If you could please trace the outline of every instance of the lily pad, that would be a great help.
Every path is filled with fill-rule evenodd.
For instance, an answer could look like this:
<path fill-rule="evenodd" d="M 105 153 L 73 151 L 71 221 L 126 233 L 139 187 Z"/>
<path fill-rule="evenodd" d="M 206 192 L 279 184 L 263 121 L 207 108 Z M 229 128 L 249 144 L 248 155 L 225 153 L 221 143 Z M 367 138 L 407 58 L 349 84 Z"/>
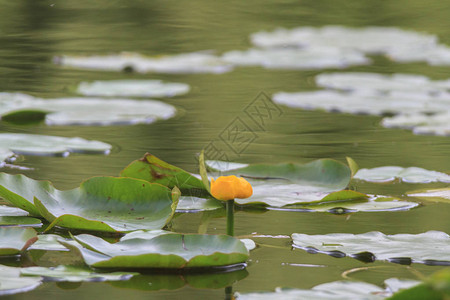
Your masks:
<path fill-rule="evenodd" d="M 179 195 L 176 190 L 171 193 L 170 189 L 158 184 L 153 184 L 146 181 L 130 178 L 96 177 L 84 181 L 79 188 L 65 191 L 56 190 L 49 181 L 37 181 L 22 175 L 1 174 L 0 195 L 15 205 L 24 209 L 35 215 L 41 215 L 51 223 L 47 230 L 56 225 L 74 229 L 115 232 L 120 231 L 124 232 L 141 229 L 159 229 L 169 222 L 175 210 Z"/>
<path fill-rule="evenodd" d="M 339 90 L 348 91 L 355 91 L 359 90 L 379 92 L 392 92 L 397 91 L 406 92 L 433 93 L 438 93 L 450 91 L 450 80 L 444 80 L 434 81 L 425 76 L 409 74 L 396 74 L 388 75 L 375 73 L 357 72 L 348 72 L 346 73 L 329 73 L 319 74 L 315 79 L 317 85 L 322 87 Z"/>
<path fill-rule="evenodd" d="M 176 186 L 183 192 L 183 195 L 190 195 L 197 196 L 208 195 L 205 189 L 203 182 L 199 179 L 191 174 L 177 167 L 167 163 L 161 160 L 155 156 L 147 152 L 142 159 L 134 161 L 123 170 L 121 171 L 120 176 L 141 179 L 149 182 L 156 183 L 172 188 Z"/>
<path fill-rule="evenodd" d="M 88 268 L 77 267 L 73 266 L 65 266 L 61 265 L 53 268 L 39 267 L 29 267 L 20 269 L 20 274 L 24 276 L 39 276 L 43 277 L 47 281 L 60 281 L 71 282 L 94 281 L 116 281 L 127 280 L 134 276 L 140 273 L 124 272 L 102 273 L 97 273 L 92 270 Z"/>
<path fill-rule="evenodd" d="M 450 183 L 450 175 L 440 172 L 427 170 L 422 168 L 414 167 L 405 168 L 396 166 L 387 166 L 383 167 L 379 167 L 370 169 L 360 169 L 353 178 L 371 182 L 388 182 L 393 180 L 398 179 L 404 182 L 411 183 L 420 183 L 443 182 Z"/>
<path fill-rule="evenodd" d="M 311 110 L 320 109 L 332 112 L 339 112 L 357 114 L 368 114 L 375 115 L 413 113 L 418 113 L 422 114 L 429 113 L 442 113 L 442 111 L 448 111 L 450 106 L 450 93 L 431 94 L 400 91 L 394 91 L 386 94 L 370 91 L 339 91 L 327 90 L 325 91 L 301 92 L 288 93 L 284 92 L 275 93 L 272 98 L 275 103 L 285 105 L 289 107 Z"/>
<path fill-rule="evenodd" d="M 415 113 L 401 114 L 396 116 L 383 118 L 382 122 L 381 122 L 384 127 L 391 128 L 397 128 L 410 129 L 416 134 L 431 135 L 450 136 L 450 103 L 445 111 L 428 115 L 427 114 Z"/>
<path fill-rule="evenodd" d="M 30 134 L 8 133 L 0 133 L 0 163 L 17 154 L 28 155 L 43 155 L 66 156 L 72 153 L 109 154 L 112 147 L 111 145 L 103 142 L 83 139 L 78 137 L 72 138 L 54 136 Z"/>
<path fill-rule="evenodd" d="M 220 209 L 224 207 L 222 202 L 211 197 L 205 198 L 198 197 L 192 196 L 181 196 L 177 208 L 176 212 L 195 212 L 213 210 Z"/>
<path fill-rule="evenodd" d="M 237 300 L 254 300 L 277 299 L 293 299 L 323 300 L 327 299 L 334 300 L 358 300 L 362 299 L 369 300 L 380 300 L 392 296 L 393 292 L 399 290 L 399 286 L 403 289 L 420 284 L 420 281 L 404 280 L 399 280 L 395 278 L 386 279 L 384 283 L 386 287 L 385 289 L 369 283 L 353 281 L 337 281 L 318 285 L 309 290 L 305 289 L 287 289 L 277 288 L 275 292 L 263 292 L 242 294 L 236 293 L 235 295 Z"/>
<path fill-rule="evenodd" d="M 62 65 L 82 69 L 87 69 L 109 71 L 133 71 L 141 73 L 146 73 L 150 72 L 161 73 L 187 74 L 194 73 L 214 73 L 218 74 L 231 71 L 232 67 L 213 54 L 198 52 L 168 56 L 148 57 L 135 53 L 122 53 L 114 55 L 96 56 L 63 56 L 55 58 L 55 62 Z"/>
<path fill-rule="evenodd" d="M 328 159 L 321 159 L 305 164 L 288 163 L 271 165 L 259 164 L 249 165 L 245 167 L 223 172 L 226 175 L 231 174 L 244 177 L 250 182 L 253 188 L 253 196 L 247 199 L 235 199 L 236 203 L 241 205 L 250 204 L 256 204 L 275 207 L 281 207 L 286 205 L 320 200 L 329 193 L 343 189 L 347 186 L 351 178 L 351 172 L 348 166 L 334 160 Z"/>
<path fill-rule="evenodd" d="M 0 205 L 0 217 L 5 216 L 27 216 L 28 214 L 28 212 L 18 208 L 4 205 Z"/>
<path fill-rule="evenodd" d="M 371 63 L 371 60 L 365 57 L 363 53 L 354 50 L 333 48 L 329 47 L 317 47 L 315 48 L 300 49 L 292 48 L 251 49 L 244 51 L 231 51 L 226 53 L 222 56 L 223 60 L 232 64 L 240 66 L 260 66 L 272 69 L 314 69 L 337 68 L 343 68 L 356 65 L 365 65 Z"/>
<path fill-rule="evenodd" d="M 416 202 L 400 201 L 389 197 L 368 195 L 353 191 L 345 190 L 341 191 L 335 192 L 329 194 L 320 200 L 308 203 L 289 205 L 282 208 L 270 208 L 268 209 L 285 210 L 287 211 L 292 210 L 324 212 L 328 212 L 336 214 L 343 214 L 356 212 L 360 211 L 367 212 L 394 211 L 402 211 L 411 209 L 420 205 Z"/>
<path fill-rule="evenodd" d="M 188 93 L 190 88 L 189 85 L 182 83 L 166 83 L 159 80 L 114 80 L 112 81 L 95 81 L 91 83 L 85 82 L 80 83 L 77 90 L 80 94 L 87 96 L 96 96 L 119 97 L 171 97 Z"/>
<path fill-rule="evenodd" d="M 450 265 L 450 239 L 449 235 L 443 232 L 435 231 L 430 231 L 420 234 L 406 234 L 386 235 L 380 232 L 370 232 L 362 234 L 356 234 L 338 233 L 323 235 L 311 235 L 295 233 L 292 236 L 294 247 L 315 253 L 323 253 L 339 257 L 348 256 L 366 261 L 383 260 L 404 264 L 417 263 Z"/>
<path fill-rule="evenodd" d="M 15 255 L 19 254 L 23 250 L 27 248 L 30 244 L 30 239 L 37 239 L 36 237 L 37 235 L 35 230 L 31 228 L 13 227 L 0 227 L 0 256 Z"/>
<path fill-rule="evenodd" d="M 21 277 L 20 272 L 20 268 L 17 268 L 0 265 L 0 296 L 9 295 L 18 293 L 27 292 L 32 290 L 39 286 L 42 282 L 42 278 L 38 277 Z"/>
<path fill-rule="evenodd" d="M 446 202 L 450 203 L 450 188 L 442 188 L 440 189 L 432 189 L 416 191 L 408 192 L 407 195 L 411 197 L 422 198 L 429 201 Z"/>
<path fill-rule="evenodd" d="M 155 100 L 106 99 L 98 98 L 73 98 L 45 99 L 35 98 L 27 95 L 15 93 L 0 93 L 0 115 L 2 119 L 13 120 L 35 117 L 45 119 L 46 125 L 102 125 L 100 126 L 114 125 L 150 124 L 158 120 L 164 120 L 173 117 L 176 113 L 176 109 L 171 105 Z"/>
<path fill-rule="evenodd" d="M 105 268 L 162 268 L 173 269 L 207 267 L 221 267 L 231 265 L 244 263 L 248 258 L 248 250 L 240 240 L 230 236 L 224 235 L 169 234 L 158 235 L 149 239 L 138 238 L 126 239 L 114 244 L 109 243 L 102 239 L 91 235 L 84 234 L 74 237 L 79 244 L 71 244 L 65 246 L 72 247 L 76 247 L 81 253 L 86 263 L 92 267 Z"/>
<path fill-rule="evenodd" d="M 352 28 L 341 26 L 325 26 L 320 28 L 310 27 L 301 27 L 290 29 L 286 29 L 280 28 L 272 32 L 259 32 L 251 35 L 251 39 L 253 44 L 260 47 L 288 47 L 312 48 L 323 47 L 336 48 L 346 50 L 356 50 L 368 54 L 381 54 L 386 55 L 391 59 L 398 62 L 426 62 L 432 65 L 450 65 L 450 48 L 438 42 L 438 38 L 434 35 L 391 27 L 372 27 Z"/>

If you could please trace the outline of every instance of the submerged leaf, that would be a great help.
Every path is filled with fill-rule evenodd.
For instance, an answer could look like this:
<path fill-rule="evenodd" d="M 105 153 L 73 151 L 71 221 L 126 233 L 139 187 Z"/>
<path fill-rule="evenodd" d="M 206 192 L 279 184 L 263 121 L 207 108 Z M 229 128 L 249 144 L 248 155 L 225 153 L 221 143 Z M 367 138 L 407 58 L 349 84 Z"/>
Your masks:
<path fill-rule="evenodd" d="M 347 255 L 358 259 L 365 260 L 370 257 L 369 261 L 375 260 L 386 260 L 393 262 L 404 264 L 417 263 L 449 265 L 450 261 L 450 238 L 447 233 L 436 231 L 429 231 L 421 234 L 407 234 L 385 235 L 380 232 L 370 232 L 362 234 L 354 234 L 338 233 L 323 235 L 312 235 L 293 233 L 292 238 L 294 243 L 294 247 L 303 249 L 309 252 L 316 252 L 334 255 L 341 252 L 342 256 Z"/>
<path fill-rule="evenodd" d="M 137 238 L 126 238 L 114 244 L 109 243 L 102 239 L 91 235 L 79 235 L 74 238 L 79 244 L 72 244 L 67 246 L 75 247 L 80 251 L 88 265 L 100 268 L 167 268 L 172 269 L 200 267 L 217 267 L 244 263 L 248 258 L 248 251 L 244 244 L 239 240 L 233 237 L 225 235 L 212 235 L 178 234 L 174 233 L 151 236 L 148 239 L 141 236 Z"/>
<path fill-rule="evenodd" d="M 181 83 L 165 83 L 160 80 L 113 80 L 111 81 L 95 81 L 91 83 L 85 82 L 80 83 L 77 90 L 80 94 L 87 96 L 96 96 L 119 97 L 171 97 L 188 93 L 189 89 L 189 85 Z"/>
<path fill-rule="evenodd" d="M 25 112 L 28 119 L 35 114 L 39 115 L 41 119 L 45 119 L 46 125 L 93 125 L 97 126 L 116 125 L 149 124 L 159 120 L 165 120 L 173 117 L 176 113 L 175 107 L 159 101 L 153 100 L 108 99 L 96 98 L 71 98 L 45 99 L 35 98 L 27 95 L 15 93 L 0 93 L 0 116 L 3 120 L 6 118 L 10 120 L 20 119 Z"/>

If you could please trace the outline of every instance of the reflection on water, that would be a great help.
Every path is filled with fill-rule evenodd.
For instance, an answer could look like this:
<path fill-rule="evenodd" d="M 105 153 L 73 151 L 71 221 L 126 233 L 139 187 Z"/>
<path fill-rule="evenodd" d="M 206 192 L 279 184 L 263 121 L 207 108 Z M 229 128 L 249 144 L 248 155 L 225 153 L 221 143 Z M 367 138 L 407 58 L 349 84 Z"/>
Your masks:
<path fill-rule="evenodd" d="M 269 96 L 280 91 L 292 92 L 317 90 L 314 77 L 322 72 L 318 70 L 270 70 L 258 67 L 237 68 L 225 74 L 146 74 L 76 70 L 52 64 L 53 57 L 60 55 L 104 55 L 129 51 L 149 55 L 178 54 L 211 49 L 219 54 L 233 50 L 244 50 L 251 47 L 249 35 L 262 30 L 271 31 L 278 27 L 291 28 L 302 26 L 342 25 L 355 27 L 388 26 L 436 35 L 442 44 L 450 44 L 449 4 L 441 1 L 404 0 L 392 2 L 307 0 L 300 3 L 293 1 L 234 1 L 221 3 L 198 0 L 183 3 L 172 1 L 64 1 L 0 0 L 0 92 L 22 92 L 41 98 L 73 97 L 77 86 L 81 81 L 139 79 L 154 79 L 190 84 L 190 93 L 163 101 L 177 107 L 181 113 L 172 119 L 148 125 L 120 126 L 113 127 L 24 125 L 0 122 L 0 132 L 45 134 L 99 140 L 113 145 L 115 150 L 109 155 L 71 155 L 66 158 L 27 156 L 18 163 L 34 170 L 3 170 L 12 173 L 21 172 L 35 179 L 49 179 L 60 189 L 78 186 L 82 180 L 95 175 L 117 175 L 124 166 L 148 152 L 168 162 L 193 172 L 197 171 L 195 155 L 213 141 L 219 140 L 225 129 L 238 117 L 247 122 L 245 109 L 262 91 Z M 236 161 L 250 163 L 295 161 L 303 163 L 319 158 L 332 158 L 345 162 L 345 156 L 351 156 L 361 167 L 370 168 L 387 165 L 414 166 L 448 173 L 450 169 L 448 154 L 450 143 L 447 137 L 417 136 L 406 130 L 381 128 L 381 117 L 296 110 L 282 106 L 282 115 L 262 127 L 254 127 L 255 138 L 238 154 L 225 145 L 222 149 Z M 359 213 L 351 215 L 335 215 L 323 213 L 298 213 L 278 211 L 241 211 L 236 214 L 236 235 L 252 234 L 289 235 L 295 232 L 322 234 L 334 232 L 360 233 L 377 230 L 386 234 L 423 232 L 429 230 L 449 230 L 448 204 L 426 204 L 407 212 Z M 252 253 L 247 276 L 233 285 L 233 290 L 241 292 L 272 290 L 278 286 L 308 288 L 321 283 L 339 280 L 344 270 L 367 265 L 348 258 L 338 259 L 319 254 L 313 255 L 300 250 L 292 250 L 288 240 L 276 240 L 268 238 L 258 242 L 271 246 L 258 247 Z M 73 299 L 81 297 L 122 297 L 168 299 L 186 298 L 193 299 L 220 299 L 225 297 L 224 289 L 204 289 L 194 285 L 186 285 L 174 290 L 145 291 L 124 289 L 107 283 L 85 283 L 73 289 L 62 289 L 52 283 L 47 283 L 32 292 L 6 297 L 12 299 L 62 297 Z M 372 65 L 349 67 L 347 72 L 363 72 L 419 74 L 437 80 L 448 79 L 448 67 L 428 65 L 424 63 L 397 64 L 382 57 L 372 57 Z M 410 279 L 415 277 L 401 266 L 377 262 L 369 266 L 381 266 L 379 270 L 355 276 L 379 285 L 394 273 Z M 398 184 L 365 184 L 358 187 L 363 192 L 401 196 L 416 185 Z M 173 230 L 196 233 L 201 220 L 201 213 L 183 214 L 174 220 Z M 209 233 L 225 233 L 225 218 L 212 219 L 208 228 Z M 435 272 L 439 267 L 412 265 L 425 275 Z M 296 267 L 288 264 L 326 265 L 320 268 Z"/>

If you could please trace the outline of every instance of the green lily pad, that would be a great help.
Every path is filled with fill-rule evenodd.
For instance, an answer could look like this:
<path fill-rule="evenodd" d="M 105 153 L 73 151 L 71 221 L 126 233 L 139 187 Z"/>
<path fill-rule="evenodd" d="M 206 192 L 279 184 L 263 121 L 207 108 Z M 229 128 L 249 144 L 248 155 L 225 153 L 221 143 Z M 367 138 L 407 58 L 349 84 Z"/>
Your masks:
<path fill-rule="evenodd" d="M 408 196 L 413 197 L 424 199 L 430 201 L 441 202 L 445 202 L 450 203 L 450 188 L 442 188 L 440 189 L 433 189 L 421 190 L 409 192 L 407 194 Z"/>
<path fill-rule="evenodd" d="M 189 53 L 167 56 L 148 57 L 135 53 L 125 53 L 115 54 L 117 55 L 93 56 L 63 56 L 55 58 L 55 62 L 62 65 L 82 69 L 87 69 L 109 71 L 133 71 L 141 73 L 155 72 L 156 73 L 172 73 L 179 74 L 202 73 L 214 73 L 218 74 L 231 71 L 232 67 L 219 58 L 212 54 L 199 52 Z"/>
<path fill-rule="evenodd" d="M 121 171 L 120 176 L 141 179 L 149 182 L 156 183 L 172 188 L 176 186 L 182 191 L 183 195 L 190 195 L 197 196 L 208 195 L 202 181 L 196 177 L 178 167 L 174 166 L 163 161 L 150 153 L 146 153 L 143 158 L 134 161 L 123 170 Z"/>
<path fill-rule="evenodd" d="M 398 115 L 396 116 L 383 118 L 382 123 L 383 126 L 389 128 L 395 128 L 412 129 L 413 133 L 417 134 L 434 135 L 446 136 L 450 136 L 450 126 L 449 122 L 450 118 L 450 112 L 448 106 L 445 111 L 433 114 L 432 115 L 417 113 L 411 113 Z M 447 99 L 450 98 L 448 95 Z"/>
<path fill-rule="evenodd" d="M 316 201 L 321 199 L 329 193 L 343 189 L 347 186 L 351 178 L 351 171 L 349 167 L 339 162 L 329 159 L 321 159 L 305 164 L 301 164 L 287 163 L 274 165 L 256 164 L 224 172 L 222 174 L 227 175 L 231 174 L 244 177 L 250 182 L 253 188 L 253 195 L 247 199 L 235 199 L 236 203 L 241 205 L 252 204 L 256 204 L 274 207 L 281 207 L 292 204 L 302 203 Z"/>
<path fill-rule="evenodd" d="M 316 69 L 339 68 L 343 68 L 356 65 L 363 65 L 370 64 L 371 60 L 365 56 L 362 52 L 349 49 L 343 49 L 328 47 L 317 47 L 313 48 L 273 48 L 261 49 L 255 48 L 242 51 L 232 51 L 224 53 L 222 57 L 224 61 L 237 66 L 259 66 L 271 69 Z"/>
<path fill-rule="evenodd" d="M 29 241 L 32 239 L 36 239 L 37 234 L 35 230 L 31 228 L 13 227 L 0 227 L 0 256 L 15 255 L 19 254 L 19 253 L 30 245 Z"/>
<path fill-rule="evenodd" d="M 0 296 L 9 295 L 18 293 L 27 292 L 32 290 L 39 286 L 42 282 L 42 278 L 38 277 L 20 277 L 20 268 L 17 268 L 0 265 Z"/>
<path fill-rule="evenodd" d="M 78 87 L 77 92 L 85 96 L 96 96 L 119 97 L 171 97 L 185 94 L 189 92 L 189 85 L 181 83 L 165 83 L 160 80 L 114 80 L 112 81 L 95 81 L 91 83 L 85 82 L 81 82 Z"/>
<path fill-rule="evenodd" d="M 420 284 L 420 281 L 406 280 L 400 280 L 396 278 L 392 278 L 384 281 L 385 288 L 384 289 L 375 285 L 363 282 L 353 281 L 337 281 L 318 285 L 309 290 L 305 289 L 285 289 L 279 288 L 274 292 L 262 292 L 241 294 L 237 292 L 235 295 L 237 300 L 254 300 L 277 299 L 293 299 L 324 300 L 328 299 L 333 300 L 358 300 L 362 299 L 369 300 L 378 300 L 385 299 L 390 296 L 396 291 Z"/>
<path fill-rule="evenodd" d="M 411 183 L 420 183 L 443 182 L 450 182 L 450 175 L 444 173 L 433 171 L 427 170 L 422 168 L 414 167 L 405 168 L 396 166 L 387 166 L 383 167 L 379 167 L 370 169 L 360 169 L 353 178 L 371 182 L 385 182 L 392 181 L 396 179 L 399 179 L 404 182 Z"/>
<path fill-rule="evenodd" d="M 44 119 L 47 125 L 93 125 L 98 126 L 117 125 L 149 124 L 159 120 L 165 120 L 173 117 L 176 113 L 176 109 L 171 105 L 155 100 L 106 99 L 98 98 L 73 98 L 45 99 L 35 98 L 27 95 L 15 93 L 0 93 L 0 115 L 2 119 L 13 120 L 23 119 L 27 120 L 33 117 Z"/>
<path fill-rule="evenodd" d="M 25 226 L 40 227 L 42 224 L 41 220 L 36 218 L 24 216 L 0 216 L 0 226 L 9 226 L 13 225 L 18 226 Z"/>
<path fill-rule="evenodd" d="M 28 211 L 32 214 L 42 216 L 51 222 L 47 230 L 56 225 L 73 229 L 116 232 L 124 232 L 142 229 L 159 229 L 169 222 L 175 210 L 179 195 L 176 190 L 171 193 L 170 189 L 158 184 L 153 184 L 146 181 L 130 178 L 96 177 L 84 181 L 79 188 L 65 191 L 56 190 L 49 181 L 37 181 L 21 175 L 0 174 L 0 195 L 15 205 Z"/>
<path fill-rule="evenodd" d="M 103 142 L 83 139 L 78 137 L 72 138 L 53 136 L 29 134 L 7 133 L 0 133 L 0 164 L 6 160 L 12 157 L 16 154 L 31 155 L 43 155 L 66 156 L 72 153 L 109 154 L 112 147 L 111 145 Z"/>
<path fill-rule="evenodd" d="M 39 267 L 33 267 L 21 268 L 20 271 L 21 275 L 26 276 L 39 276 L 43 277 L 47 281 L 62 281 L 71 282 L 94 281 L 116 281 L 127 280 L 134 276 L 140 273 L 124 272 L 102 273 L 98 273 L 88 268 L 77 267 L 73 266 L 65 266 L 61 265 L 53 268 Z"/>
<path fill-rule="evenodd" d="M 159 235 L 148 239 L 138 238 L 126 239 L 112 244 L 100 238 L 90 235 L 85 234 L 74 237 L 79 244 L 65 244 L 65 246 L 78 249 L 81 253 L 86 263 L 92 267 L 105 268 L 166 268 L 168 269 L 221 267 L 230 265 L 241 264 L 247 260 L 249 255 L 246 247 L 240 240 L 230 236 L 224 235 L 169 234 Z"/>
<path fill-rule="evenodd" d="M 362 234 L 354 234 L 338 233 L 323 235 L 312 235 L 293 233 L 292 237 L 295 247 L 314 253 L 323 253 L 338 257 L 348 256 L 366 261 L 383 260 L 404 264 L 417 263 L 450 265 L 450 239 L 449 235 L 443 232 L 435 231 L 429 231 L 421 234 L 406 234 L 386 235 L 380 232 L 370 232 Z"/>

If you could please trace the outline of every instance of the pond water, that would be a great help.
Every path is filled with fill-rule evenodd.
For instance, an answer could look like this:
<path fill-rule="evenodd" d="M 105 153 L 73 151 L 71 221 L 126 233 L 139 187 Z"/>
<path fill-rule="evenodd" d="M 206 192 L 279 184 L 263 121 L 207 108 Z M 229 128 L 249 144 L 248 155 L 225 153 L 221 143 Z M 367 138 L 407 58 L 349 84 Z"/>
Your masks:
<path fill-rule="evenodd" d="M 215 141 L 230 160 L 245 163 L 294 161 L 304 163 L 321 158 L 330 158 L 345 162 L 345 157 L 350 156 L 363 168 L 395 165 L 405 167 L 414 166 L 446 173 L 450 172 L 450 141 L 449 136 L 415 135 L 410 130 L 385 128 L 380 125 L 381 116 L 343 114 L 295 109 L 279 105 L 280 112 L 261 127 L 251 126 L 255 138 L 237 153 L 222 143 L 223 132 L 238 118 L 245 122 L 252 122 L 244 111 L 256 99 L 282 91 L 293 92 L 316 90 L 314 77 L 323 72 L 345 71 L 334 69 L 310 70 L 269 69 L 256 66 L 236 67 L 233 71 L 221 74 L 165 74 L 79 70 L 54 64 L 53 57 L 61 55 L 104 55 L 126 51 L 149 55 L 175 54 L 209 50 L 219 54 L 233 50 L 245 50 L 251 47 L 250 35 L 258 31 L 307 26 L 341 25 L 350 27 L 389 26 L 436 35 L 442 44 L 450 45 L 450 3 L 436 0 L 426 1 L 411 0 L 387 1 L 354 0 L 258 1 L 234 1 L 220 2 L 200 0 L 186 1 L 122 1 L 0 0 L 0 92 L 22 92 L 36 97 L 51 98 L 77 96 L 76 89 L 81 81 L 132 79 L 155 79 L 189 84 L 191 88 L 188 94 L 162 100 L 180 109 L 175 118 L 150 124 L 126 126 L 49 126 L 42 123 L 29 125 L 0 122 L 0 133 L 33 133 L 99 140 L 114 145 L 110 155 L 88 155 L 72 154 L 66 157 L 25 156 L 16 163 L 31 170 L 3 169 L 7 173 L 23 173 L 32 178 L 50 180 L 61 190 L 76 187 L 85 179 L 98 175 L 116 176 L 128 164 L 148 152 L 172 164 L 194 173 L 198 172 L 196 154 Z M 277 287 L 310 288 L 319 284 L 342 279 L 341 273 L 352 268 L 369 267 L 364 271 L 353 273 L 350 277 L 381 285 L 384 279 L 395 277 L 416 279 L 417 271 L 426 276 L 443 267 L 418 264 L 406 266 L 384 262 L 367 264 L 351 258 L 338 259 L 322 254 L 309 254 L 302 250 L 293 250 L 289 238 L 258 238 L 260 246 L 251 252 L 249 264 L 242 279 L 233 284 L 233 290 L 242 293 L 258 291 L 272 291 Z M 276 211 L 239 211 L 235 217 L 235 235 L 289 235 L 293 233 L 324 234 L 336 232 L 357 233 L 380 231 L 386 234 L 425 232 L 429 230 L 450 231 L 450 211 L 447 203 L 428 203 L 410 211 L 392 212 L 360 212 L 349 215 Z M 83 283 L 68 289 L 52 283 L 46 283 L 31 292 L 4 297 L 11 299 L 86 298 L 219 299 L 225 297 L 224 289 L 197 288 L 187 285 L 174 290 L 144 291 L 129 286 L 106 283 Z M 397 63 L 377 55 L 371 64 L 346 68 L 345 72 L 363 72 L 421 74 L 436 81 L 450 78 L 449 66 L 431 66 L 423 62 Z M 358 191 L 400 197 L 407 191 L 432 187 L 444 187 L 445 184 L 366 184 L 358 185 Z M 203 213 L 188 213 L 174 219 L 172 229 L 179 232 L 197 232 Z M 208 233 L 225 233 L 225 218 L 216 218 L 209 224 Z"/>

